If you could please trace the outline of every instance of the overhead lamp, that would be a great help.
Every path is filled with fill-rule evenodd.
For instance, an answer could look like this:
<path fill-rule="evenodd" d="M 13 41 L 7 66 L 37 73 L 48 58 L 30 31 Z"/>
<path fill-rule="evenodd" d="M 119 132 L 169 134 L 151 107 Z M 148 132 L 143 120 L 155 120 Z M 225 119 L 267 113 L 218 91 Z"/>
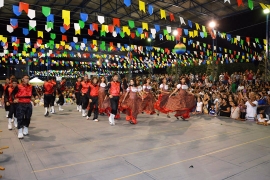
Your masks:
<path fill-rule="evenodd" d="M 151 42 L 151 38 L 148 38 L 147 41 L 150 42 Z"/>
<path fill-rule="evenodd" d="M 216 22 L 215 21 L 211 21 L 209 24 L 209 27 L 214 28 L 216 27 Z"/>
<path fill-rule="evenodd" d="M 176 30 L 174 30 L 173 33 L 174 36 L 177 36 L 178 35 L 178 31 Z"/>
<path fill-rule="evenodd" d="M 269 14 L 270 13 L 270 9 L 267 8 L 263 10 L 264 15 L 265 14 Z"/>

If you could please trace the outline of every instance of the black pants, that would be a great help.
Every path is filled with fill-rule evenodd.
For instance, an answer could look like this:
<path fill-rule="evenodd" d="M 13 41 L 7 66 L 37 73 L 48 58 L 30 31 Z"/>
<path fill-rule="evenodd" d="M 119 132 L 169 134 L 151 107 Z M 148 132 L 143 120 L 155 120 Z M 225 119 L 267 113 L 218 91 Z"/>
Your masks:
<path fill-rule="evenodd" d="M 16 119 L 16 112 L 18 105 L 18 103 L 11 103 L 10 106 L 9 115 L 8 113 L 8 118 L 13 118 L 13 114 Z"/>
<path fill-rule="evenodd" d="M 119 96 L 112 96 L 114 97 L 110 98 L 111 110 L 112 108 L 111 113 L 115 115 L 116 115 L 118 110 Z"/>
<path fill-rule="evenodd" d="M 55 94 L 56 93 L 52 94 L 52 100 L 53 106 L 55 101 L 56 96 L 55 98 Z"/>
<path fill-rule="evenodd" d="M 88 117 L 90 117 L 93 110 L 94 110 L 94 118 L 92 119 L 97 119 L 98 117 L 98 112 L 99 114 L 98 107 L 98 96 L 94 96 L 96 97 L 91 97 L 89 98 L 93 101 L 90 103 L 90 108 L 88 112 Z"/>
<path fill-rule="evenodd" d="M 57 105 L 58 104 L 62 106 L 64 103 L 64 98 L 63 94 L 60 94 L 58 98 L 60 99 L 57 101 Z"/>
<path fill-rule="evenodd" d="M 32 114 L 32 104 L 30 103 L 18 103 L 17 109 L 16 110 L 16 114 L 18 123 L 18 127 L 16 128 L 20 129 L 24 127 L 25 125 L 25 127 L 29 127 L 30 121 Z"/>
<path fill-rule="evenodd" d="M 4 102 L 5 104 L 5 111 L 10 111 L 10 105 L 8 106 L 7 107 L 6 102 Z"/>
<path fill-rule="evenodd" d="M 47 108 L 51 106 L 54 106 L 54 102 L 52 94 L 44 94 L 44 107 L 48 107 Z"/>
<path fill-rule="evenodd" d="M 87 107 L 89 103 L 89 99 L 87 95 L 84 94 L 82 97 L 82 109 L 84 109 L 84 111 Z"/>
<path fill-rule="evenodd" d="M 76 102 L 77 105 L 82 105 L 81 101 L 82 101 L 81 97 L 82 97 L 80 92 L 75 92 Z"/>

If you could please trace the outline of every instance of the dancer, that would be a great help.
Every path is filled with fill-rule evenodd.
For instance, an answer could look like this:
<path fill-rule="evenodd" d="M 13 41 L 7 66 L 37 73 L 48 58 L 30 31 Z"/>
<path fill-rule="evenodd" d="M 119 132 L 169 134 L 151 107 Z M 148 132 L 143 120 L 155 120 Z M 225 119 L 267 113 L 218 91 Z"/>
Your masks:
<path fill-rule="evenodd" d="M 154 114 L 155 114 L 154 104 L 155 102 L 155 98 L 152 92 L 151 91 L 152 87 L 151 86 L 151 82 L 150 78 L 147 78 L 145 84 L 143 86 L 143 96 L 142 111 L 146 113 L 151 115 Z"/>
<path fill-rule="evenodd" d="M 141 102 L 142 94 L 140 93 L 141 91 L 142 90 L 138 88 L 135 82 L 137 82 L 136 81 L 132 79 L 130 82 L 129 86 L 127 89 L 122 102 L 121 101 L 121 105 L 122 109 L 127 110 L 125 111 L 126 115 L 126 120 L 130 122 L 130 124 L 137 124 L 137 115 L 142 112 L 141 111 L 140 109 L 142 101 Z"/>
<path fill-rule="evenodd" d="M 61 92 L 62 94 L 66 89 L 66 79 L 64 78 L 63 77 L 60 83 L 59 88 L 59 89 Z"/>
<path fill-rule="evenodd" d="M 22 83 L 15 87 L 12 93 L 12 96 L 15 97 L 14 102 L 14 103 L 18 103 L 18 105 L 16 113 L 18 124 L 18 138 L 21 139 L 25 136 L 23 135 L 28 135 L 28 129 L 30 122 L 30 121 L 32 114 L 32 110 L 31 97 L 34 96 L 34 97 L 38 95 L 37 94 L 35 88 L 30 85 L 29 82 L 29 77 L 28 75 L 24 75 L 22 79 Z"/>
<path fill-rule="evenodd" d="M 56 93 L 57 87 L 56 78 L 54 77 L 52 77 L 51 82 L 52 83 L 54 87 L 54 91 L 52 95 L 52 103 L 54 107 L 56 97 Z M 52 111 L 51 112 L 52 114 Z"/>
<path fill-rule="evenodd" d="M 61 107 L 64 105 L 64 96 L 61 90 L 59 88 L 58 90 L 57 88 L 56 93 L 58 96 L 58 101 L 55 103 L 57 103 L 59 107 L 59 111 L 63 111 L 65 110 Z"/>
<path fill-rule="evenodd" d="M 118 111 L 118 106 L 120 93 L 122 93 L 122 90 L 120 82 L 118 82 L 118 75 L 116 74 L 114 74 L 112 78 L 113 80 L 109 83 L 107 87 L 108 91 L 108 95 L 110 99 L 110 103 L 111 111 L 109 118 L 109 122 L 111 125 L 115 125 L 115 120 L 114 120 L 116 115 Z"/>
<path fill-rule="evenodd" d="M 185 120 L 190 117 L 189 113 L 195 106 L 196 102 L 193 94 L 187 92 L 188 87 L 185 82 L 185 77 L 181 77 L 180 80 L 180 84 L 177 85 L 177 87 L 170 95 L 166 105 L 165 108 L 170 110 L 172 111 L 176 111 L 175 117 L 178 119 L 179 115 L 182 119 L 183 120 Z M 176 96 L 172 96 L 177 92 L 178 92 Z"/>
<path fill-rule="evenodd" d="M 77 107 L 77 111 L 81 112 L 82 108 L 81 101 L 81 94 L 79 90 L 81 83 L 82 78 L 80 77 L 78 77 L 77 80 L 77 82 L 76 82 L 74 87 L 76 100 Z"/>
<path fill-rule="evenodd" d="M 54 106 L 53 96 L 55 88 L 54 85 L 54 83 L 52 83 L 52 78 L 50 77 L 48 81 L 45 81 L 43 86 L 44 100 L 44 105 L 45 111 L 44 115 L 46 118 L 49 114 L 48 108 L 50 107 L 51 108 L 50 111 L 53 115 L 55 113 Z"/>
<path fill-rule="evenodd" d="M 98 79 L 97 77 L 93 77 L 91 81 L 89 89 L 87 94 L 89 99 L 90 105 L 90 106 L 87 117 L 86 119 L 89 120 L 91 116 L 93 110 L 94 110 L 94 114 L 93 121 L 97 122 L 99 121 L 98 118 L 99 111 L 98 110 L 98 100 L 99 88 Z"/>
<path fill-rule="evenodd" d="M 5 93 L 5 97 L 3 98 L 5 98 L 6 106 L 9 106 L 8 124 L 8 129 L 11 130 L 12 130 L 12 120 L 14 116 L 14 127 L 18 128 L 17 127 L 18 123 L 17 122 L 17 118 L 16 114 L 17 106 L 19 104 L 12 102 L 14 101 L 14 97 L 12 95 L 13 90 L 17 87 L 18 83 L 18 80 L 16 79 L 12 79 L 11 82 L 12 86 L 8 86 L 6 89 Z"/>
<path fill-rule="evenodd" d="M 167 114 L 167 117 L 170 118 L 169 111 L 170 113 L 170 110 L 165 108 L 167 102 L 169 98 L 170 93 L 169 90 L 169 85 L 167 83 L 167 79 L 164 77 L 162 80 L 162 85 L 161 83 L 159 87 L 160 89 L 160 93 L 158 97 L 158 99 L 155 103 L 154 106 L 156 110 L 158 110 L 157 116 L 158 115 L 159 117 L 159 112 L 166 114 Z"/>
<path fill-rule="evenodd" d="M 85 117 L 87 116 L 86 111 L 87 107 L 89 103 L 89 96 L 87 94 L 88 91 L 90 86 L 90 81 L 88 79 L 88 75 L 86 75 L 85 74 L 84 79 L 81 83 L 80 88 L 79 87 L 82 97 L 82 116 Z"/>
<path fill-rule="evenodd" d="M 4 92 L 3 90 L 4 94 L 3 95 L 5 96 L 6 89 L 10 86 L 11 86 L 10 82 L 10 78 L 6 78 L 5 84 L 4 84 L 3 88 Z M 7 119 L 8 117 L 10 108 L 11 107 L 6 105 L 7 101 L 6 103 L 5 98 L 4 99 L 5 108 L 6 114 Z"/>
<path fill-rule="evenodd" d="M 106 89 L 107 83 L 106 85 L 106 80 L 104 76 L 101 76 L 100 78 L 99 91 L 98 96 L 98 100 L 99 112 L 102 116 L 103 114 L 104 116 L 105 110 L 102 106 L 103 102 L 104 102 L 106 95 L 105 91 Z"/>

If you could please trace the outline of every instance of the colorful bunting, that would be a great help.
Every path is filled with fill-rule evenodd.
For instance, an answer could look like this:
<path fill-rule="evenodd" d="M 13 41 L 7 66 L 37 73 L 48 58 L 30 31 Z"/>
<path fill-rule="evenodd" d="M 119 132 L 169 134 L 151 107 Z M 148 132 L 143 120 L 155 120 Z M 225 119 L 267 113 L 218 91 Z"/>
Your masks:
<path fill-rule="evenodd" d="M 145 9 L 145 2 L 144 2 L 140 0 L 139 1 L 139 10 L 145 12 L 146 12 Z"/>
<path fill-rule="evenodd" d="M 42 14 L 46 17 L 48 17 L 51 13 L 51 8 L 50 7 L 42 6 Z"/>

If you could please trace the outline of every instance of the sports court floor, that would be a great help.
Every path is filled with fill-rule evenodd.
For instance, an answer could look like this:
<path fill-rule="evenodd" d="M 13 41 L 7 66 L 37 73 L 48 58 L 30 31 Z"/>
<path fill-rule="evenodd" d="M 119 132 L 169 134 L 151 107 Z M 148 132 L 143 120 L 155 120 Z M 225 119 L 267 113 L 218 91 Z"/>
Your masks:
<path fill-rule="evenodd" d="M 64 106 L 65 111 L 44 118 L 42 107 L 35 107 L 29 131 L 29 135 L 22 140 L 17 139 L 17 130 L 7 131 L 7 120 L 5 116 L 4 109 L 0 109 L 0 129 L 4 132 L 0 133 L 0 146 L 9 146 L 0 157 L 0 165 L 5 167 L 5 171 L 0 171 L 4 180 L 58 180 L 62 179 L 71 180 L 197 180 L 221 180 L 225 179 L 244 180 L 270 180 L 270 126 L 266 127 L 250 122 L 240 122 L 225 118 L 204 116 L 192 116 L 189 121 L 180 121 L 173 118 L 168 119 L 165 115 L 139 115 L 137 125 L 132 125 L 124 120 L 124 115 L 121 115 L 122 120 L 117 121 L 116 126 L 110 126 L 106 116 L 100 116 L 100 122 L 87 121 L 75 110 L 75 106 Z"/>

